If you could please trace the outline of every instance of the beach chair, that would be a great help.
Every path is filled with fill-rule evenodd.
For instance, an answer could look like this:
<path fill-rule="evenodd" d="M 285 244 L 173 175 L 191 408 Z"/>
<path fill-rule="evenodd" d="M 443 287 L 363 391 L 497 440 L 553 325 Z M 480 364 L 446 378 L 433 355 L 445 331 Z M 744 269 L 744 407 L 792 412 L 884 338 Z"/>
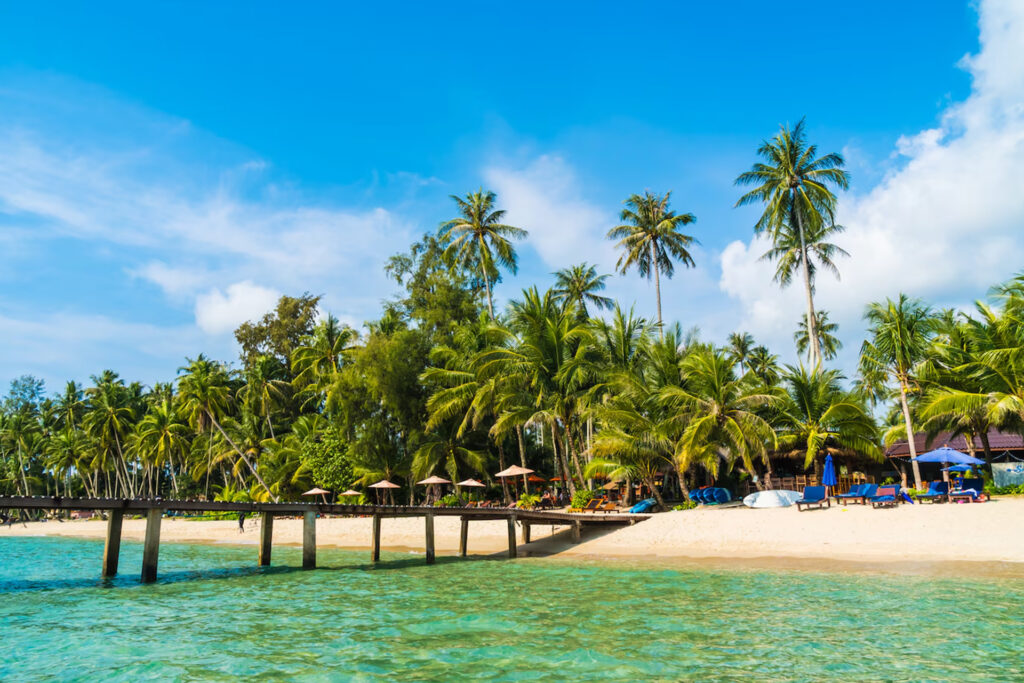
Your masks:
<path fill-rule="evenodd" d="M 850 487 L 848 493 L 838 494 L 833 497 L 837 499 L 841 502 L 861 500 L 864 494 L 862 492 L 863 488 L 868 485 L 860 484 L 856 484 Z"/>
<path fill-rule="evenodd" d="M 927 492 L 914 495 L 913 498 L 918 502 L 931 501 L 929 502 L 944 501 L 948 499 L 949 491 L 949 483 L 944 481 L 934 481 L 929 483 L 929 488 Z"/>
<path fill-rule="evenodd" d="M 873 508 L 890 507 L 896 507 L 900 501 L 899 491 L 899 487 L 895 486 L 881 486 L 878 490 L 876 495 L 867 497 L 866 500 L 871 502 Z"/>
<path fill-rule="evenodd" d="M 963 501 L 972 502 L 982 502 L 987 500 L 987 496 L 984 492 L 984 483 L 982 479 L 976 478 L 966 478 L 961 480 L 961 488 L 948 494 L 949 500 L 952 502 Z"/>
<path fill-rule="evenodd" d="M 824 486 L 808 486 L 804 488 L 802 498 L 795 501 L 798 511 L 803 511 L 804 509 L 830 507 L 830 500 L 826 495 L 826 490 Z"/>
<path fill-rule="evenodd" d="M 597 511 L 608 513 L 613 512 L 619 513 L 621 510 L 617 504 L 609 500 L 600 505 L 596 510 Z"/>
<path fill-rule="evenodd" d="M 582 508 L 582 512 L 596 512 L 605 502 L 605 498 L 593 498 L 586 506 Z"/>
<path fill-rule="evenodd" d="M 473 508 L 477 507 L 477 502 L 473 501 L 470 501 L 465 504 L 466 509 L 467 508 Z"/>

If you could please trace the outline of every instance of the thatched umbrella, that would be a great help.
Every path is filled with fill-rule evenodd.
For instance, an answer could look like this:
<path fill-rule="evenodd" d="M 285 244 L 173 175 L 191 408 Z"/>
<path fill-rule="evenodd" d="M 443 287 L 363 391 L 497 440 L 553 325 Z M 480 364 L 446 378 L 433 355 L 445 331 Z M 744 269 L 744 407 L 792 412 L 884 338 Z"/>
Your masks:
<path fill-rule="evenodd" d="M 506 478 L 523 476 L 525 491 L 528 495 L 529 491 L 527 475 L 534 473 L 534 470 L 513 465 L 496 474 L 495 477 L 500 478 Z"/>
<path fill-rule="evenodd" d="M 392 490 L 401 488 L 401 487 L 385 479 L 369 486 L 369 488 L 378 489 L 378 502 L 380 502 L 380 490 L 387 490 L 387 493 L 390 504 L 394 505 Z"/>
<path fill-rule="evenodd" d="M 440 497 L 436 494 L 440 493 L 434 488 L 443 484 L 451 484 L 451 481 L 435 475 L 433 475 L 416 483 L 419 485 L 424 485 L 429 486 L 427 499 L 430 500 L 430 494 L 435 494 L 435 499 Z"/>
<path fill-rule="evenodd" d="M 300 495 L 307 496 L 312 496 L 321 495 L 324 505 L 327 503 L 326 499 L 326 495 L 332 492 L 316 487 L 305 492 Z"/>
<path fill-rule="evenodd" d="M 459 487 L 463 487 L 482 488 L 486 485 L 475 479 L 470 478 L 466 480 L 459 482 L 455 484 L 456 490 L 458 494 Z"/>

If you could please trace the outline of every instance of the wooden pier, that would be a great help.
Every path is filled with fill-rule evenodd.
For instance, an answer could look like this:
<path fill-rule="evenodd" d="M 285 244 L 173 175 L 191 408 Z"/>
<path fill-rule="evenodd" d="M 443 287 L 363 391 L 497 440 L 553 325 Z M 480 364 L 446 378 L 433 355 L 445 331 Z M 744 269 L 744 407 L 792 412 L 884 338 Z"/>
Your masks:
<path fill-rule="evenodd" d="M 651 515 L 620 513 L 576 513 L 518 509 L 334 504 L 297 502 L 291 503 L 235 503 L 193 500 L 80 498 L 57 497 L 0 497 L 0 509 L 86 510 L 107 512 L 108 516 L 107 532 L 102 563 L 102 576 L 111 577 L 117 575 L 123 519 L 125 514 L 146 515 L 146 525 L 141 576 L 143 583 L 156 581 L 159 555 L 160 522 L 165 511 L 194 512 L 236 512 L 261 516 L 257 563 L 266 567 L 271 561 L 274 516 L 301 516 L 303 520 L 302 567 L 307 570 L 316 568 L 316 519 L 318 515 L 372 516 L 371 561 L 380 561 L 381 519 L 398 517 L 425 517 L 425 562 L 430 565 L 435 562 L 434 521 L 436 516 L 460 516 L 459 555 L 465 557 L 468 551 L 468 530 L 470 521 L 507 520 L 509 558 L 517 558 L 516 524 L 523 526 L 523 543 L 530 543 L 532 525 L 570 526 L 572 542 L 580 542 L 582 528 L 629 525 L 648 519 Z"/>

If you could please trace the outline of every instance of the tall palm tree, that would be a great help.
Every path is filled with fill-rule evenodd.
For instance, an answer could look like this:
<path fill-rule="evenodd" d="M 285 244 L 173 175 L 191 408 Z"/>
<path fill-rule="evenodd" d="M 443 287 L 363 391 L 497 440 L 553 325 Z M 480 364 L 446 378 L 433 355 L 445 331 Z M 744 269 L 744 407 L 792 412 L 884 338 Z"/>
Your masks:
<path fill-rule="evenodd" d="M 689 249 L 697 241 L 694 237 L 680 232 L 679 227 L 697 222 L 693 213 L 678 214 L 669 209 L 670 191 L 660 197 L 646 190 L 643 195 L 634 194 L 625 200 L 625 206 L 620 215 L 621 225 L 611 229 L 607 235 L 608 239 L 618 240 L 617 246 L 622 252 L 615 267 L 623 275 L 634 266 L 642 277 L 654 278 L 659 332 L 663 326 L 660 277 L 663 272 L 670 279 L 674 273 L 674 260 L 678 260 L 685 266 L 692 268 L 695 264 Z"/>
<path fill-rule="evenodd" d="M 920 301 L 900 294 L 896 302 L 890 299 L 883 303 L 876 302 L 869 305 L 864 316 L 869 326 L 869 338 L 862 345 L 860 362 L 863 374 L 872 375 L 882 372 L 897 383 L 909 447 L 916 489 L 921 489 L 920 469 L 916 459 L 917 455 L 908 396 L 915 383 L 913 373 L 915 367 L 925 356 L 936 325 L 930 308 Z"/>
<path fill-rule="evenodd" d="M 506 211 L 495 209 L 496 193 L 480 189 L 476 192 L 468 193 L 465 198 L 450 195 L 458 206 L 460 215 L 442 224 L 442 240 L 450 244 L 445 251 L 445 258 L 457 257 L 462 263 L 478 268 L 486 289 L 490 319 L 494 319 L 491 279 L 498 275 L 498 266 L 505 267 L 514 274 L 517 270 L 517 256 L 511 241 L 525 238 L 529 234 L 525 230 L 502 223 Z"/>
<path fill-rule="evenodd" d="M 751 350 L 747 361 L 750 372 L 762 382 L 765 386 L 770 387 L 775 386 L 778 382 L 781 375 L 781 369 L 778 360 L 778 356 L 771 353 L 767 347 L 760 345 Z"/>
<path fill-rule="evenodd" d="M 848 189 L 850 175 L 842 169 L 845 162 L 840 154 L 832 153 L 818 157 L 816 145 L 807 143 L 803 118 L 795 127 L 781 126 L 780 131 L 772 140 L 764 141 L 756 153 L 765 161 L 757 163 L 736 179 L 736 185 L 755 186 L 737 201 L 736 206 L 763 202 L 765 210 L 755 225 L 755 234 L 768 233 L 776 249 L 785 247 L 782 253 L 790 253 L 788 247 L 796 246 L 803 271 L 808 319 L 812 325 L 816 322 L 813 299 L 812 273 L 807 240 L 817 234 L 821 240 L 829 234 L 834 220 L 837 201 L 832 188 Z M 810 333 L 812 365 L 820 362 L 821 356 L 816 330 Z"/>
<path fill-rule="evenodd" d="M 596 293 L 604 290 L 606 286 L 605 282 L 609 275 L 598 275 L 596 266 L 584 263 L 560 270 L 555 273 L 556 281 L 554 291 L 559 300 L 573 302 L 583 318 L 589 318 L 588 302 L 599 310 L 610 310 L 614 303 L 612 299 Z"/>
<path fill-rule="evenodd" d="M 842 347 L 842 342 L 836 335 L 838 324 L 829 321 L 827 310 L 816 311 L 816 322 L 813 327 L 818 337 L 819 347 L 824 360 L 830 360 L 834 358 Z M 797 347 L 798 354 L 808 353 L 808 358 L 810 362 L 810 327 L 807 323 L 807 317 L 804 313 L 794 335 L 794 340 Z"/>
<path fill-rule="evenodd" d="M 358 338 L 358 332 L 347 325 L 341 324 L 335 316 L 328 314 L 327 318 L 318 324 L 311 335 L 292 353 L 291 364 L 295 376 L 293 381 L 296 389 L 310 388 L 317 397 L 321 396 L 332 382 L 335 374 L 341 369 L 344 358 Z"/>
<path fill-rule="evenodd" d="M 172 401 L 166 398 L 153 406 L 137 427 L 136 448 L 147 462 L 158 471 L 166 465 L 170 473 L 173 489 L 176 495 L 179 489 L 175 473 L 175 458 L 182 462 L 189 446 L 189 429 L 181 422 Z"/>
<path fill-rule="evenodd" d="M 747 363 L 751 354 L 755 347 L 755 341 L 752 335 L 748 333 L 734 332 L 729 335 L 727 347 L 729 352 L 732 357 L 740 367 L 741 374 L 745 373 L 747 369 Z"/>

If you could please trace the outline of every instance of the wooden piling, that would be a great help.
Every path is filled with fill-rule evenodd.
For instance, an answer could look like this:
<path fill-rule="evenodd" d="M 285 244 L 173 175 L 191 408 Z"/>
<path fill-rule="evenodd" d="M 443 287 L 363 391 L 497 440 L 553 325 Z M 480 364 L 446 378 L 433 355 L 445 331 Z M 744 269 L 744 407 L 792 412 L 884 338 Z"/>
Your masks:
<path fill-rule="evenodd" d="M 121 539 L 123 515 L 123 510 L 119 509 L 109 510 L 106 540 L 104 549 L 102 573 L 102 577 L 111 577 L 116 576 L 118 569 L 120 543 Z"/>
<path fill-rule="evenodd" d="M 434 515 L 428 512 L 425 516 L 425 536 L 426 546 L 425 550 L 426 564 L 433 564 L 435 561 L 434 524 Z"/>
<path fill-rule="evenodd" d="M 523 540 L 524 544 L 529 544 L 531 541 L 531 525 L 527 522 L 523 522 Z"/>
<path fill-rule="evenodd" d="M 578 520 L 572 521 L 572 532 L 571 537 L 573 543 L 581 543 L 581 536 L 582 522 Z"/>
<path fill-rule="evenodd" d="M 468 543 L 468 532 L 469 520 L 465 517 L 461 517 L 459 553 L 461 557 L 467 557 Z"/>
<path fill-rule="evenodd" d="M 273 529 L 273 515 L 268 512 L 261 513 L 260 534 L 260 538 L 258 558 L 258 566 L 269 566 L 271 562 L 272 541 Z"/>
<path fill-rule="evenodd" d="M 156 582 L 159 551 L 160 531 L 163 510 L 159 508 L 148 509 L 144 544 L 141 579 L 143 583 Z"/>
<path fill-rule="evenodd" d="M 302 563 L 303 569 L 314 569 L 316 566 L 316 511 L 309 510 L 304 513 L 303 524 L 303 546 Z"/>
<path fill-rule="evenodd" d="M 515 525 L 516 521 L 516 516 L 513 514 L 507 518 L 508 545 L 509 544 L 508 552 L 509 558 L 513 559 L 517 557 L 517 549 Z"/>
<path fill-rule="evenodd" d="M 381 518 L 379 514 L 374 514 L 372 518 L 372 547 L 371 558 L 374 563 L 379 562 L 380 558 L 380 540 Z"/>

